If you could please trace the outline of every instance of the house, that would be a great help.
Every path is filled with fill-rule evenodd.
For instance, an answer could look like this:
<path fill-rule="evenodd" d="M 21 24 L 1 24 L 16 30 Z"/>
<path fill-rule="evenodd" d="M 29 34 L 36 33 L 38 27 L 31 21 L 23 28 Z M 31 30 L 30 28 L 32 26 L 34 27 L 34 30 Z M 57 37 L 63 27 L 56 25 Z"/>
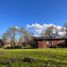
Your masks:
<path fill-rule="evenodd" d="M 35 41 L 37 46 L 39 47 L 37 48 L 44 48 L 57 47 L 57 46 L 60 47 L 67 47 L 67 39 L 61 38 L 51 38 L 53 39 L 42 37 L 35 37 Z"/>

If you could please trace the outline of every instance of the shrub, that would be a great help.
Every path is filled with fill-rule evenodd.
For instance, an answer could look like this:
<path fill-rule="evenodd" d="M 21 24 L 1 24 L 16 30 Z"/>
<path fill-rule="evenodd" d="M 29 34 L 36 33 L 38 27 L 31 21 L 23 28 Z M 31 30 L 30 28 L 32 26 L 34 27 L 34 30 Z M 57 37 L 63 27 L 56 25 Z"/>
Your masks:
<path fill-rule="evenodd" d="M 28 49 L 30 48 L 30 45 L 28 44 L 26 44 L 22 47 Z"/>
<path fill-rule="evenodd" d="M 3 47 L 6 49 L 12 48 L 11 47 L 11 45 L 9 44 L 7 44 Z"/>
<path fill-rule="evenodd" d="M 6 49 L 19 49 L 23 47 L 18 45 L 19 46 L 13 46 L 10 44 L 8 44 L 3 47 Z"/>

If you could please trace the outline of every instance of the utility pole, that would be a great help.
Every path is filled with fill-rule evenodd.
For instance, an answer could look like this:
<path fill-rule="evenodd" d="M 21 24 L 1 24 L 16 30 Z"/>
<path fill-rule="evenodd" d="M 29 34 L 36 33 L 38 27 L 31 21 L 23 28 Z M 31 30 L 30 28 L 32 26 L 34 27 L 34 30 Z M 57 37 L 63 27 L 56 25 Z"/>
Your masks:
<path fill-rule="evenodd" d="M 64 23 L 65 32 L 66 32 L 64 39 L 65 39 L 65 47 L 67 47 L 67 23 Z"/>
<path fill-rule="evenodd" d="M 66 31 L 65 38 L 67 38 L 67 23 L 64 23 L 65 33 Z"/>

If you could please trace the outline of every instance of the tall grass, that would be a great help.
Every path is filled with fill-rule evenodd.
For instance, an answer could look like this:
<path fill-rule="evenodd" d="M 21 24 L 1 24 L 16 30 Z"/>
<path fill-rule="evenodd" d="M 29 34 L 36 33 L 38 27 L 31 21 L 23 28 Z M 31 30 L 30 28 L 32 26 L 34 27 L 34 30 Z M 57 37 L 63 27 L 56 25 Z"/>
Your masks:
<path fill-rule="evenodd" d="M 67 66 L 67 49 L 63 49 L 62 47 L 61 49 L 55 48 L 57 49 L 50 48 L 52 49 L 48 48 L 46 49 L 0 49 L 0 67 L 63 67 Z M 24 63 L 23 59 L 27 57 L 27 58 L 31 58 L 35 60 L 34 62 L 30 62 L 26 61 Z"/>

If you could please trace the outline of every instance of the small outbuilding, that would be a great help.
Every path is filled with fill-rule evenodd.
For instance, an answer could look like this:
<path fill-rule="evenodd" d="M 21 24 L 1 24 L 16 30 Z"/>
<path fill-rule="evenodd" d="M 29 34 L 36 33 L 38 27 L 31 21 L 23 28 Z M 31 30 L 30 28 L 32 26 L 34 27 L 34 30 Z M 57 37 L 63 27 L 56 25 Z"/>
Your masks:
<path fill-rule="evenodd" d="M 39 37 L 37 37 L 35 38 L 36 44 L 38 47 L 39 48 L 44 48 L 57 47 L 67 47 L 67 39 L 61 38 L 53 38 L 49 39 L 51 38 Z"/>

